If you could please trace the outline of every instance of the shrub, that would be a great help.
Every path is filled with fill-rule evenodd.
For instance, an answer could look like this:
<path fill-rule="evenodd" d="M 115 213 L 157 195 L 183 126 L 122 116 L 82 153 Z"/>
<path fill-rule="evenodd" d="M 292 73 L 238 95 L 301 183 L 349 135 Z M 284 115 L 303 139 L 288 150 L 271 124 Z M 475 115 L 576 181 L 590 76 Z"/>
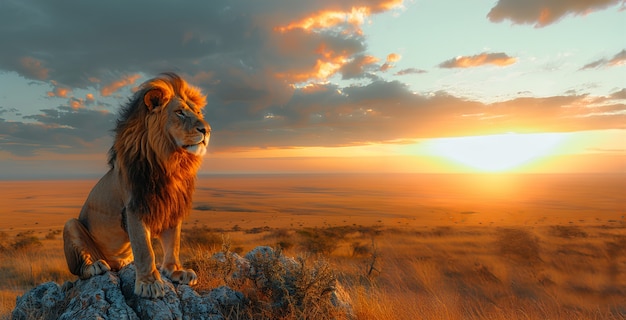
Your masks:
<path fill-rule="evenodd" d="M 327 228 L 325 229 L 309 228 L 296 231 L 300 237 L 299 245 L 302 249 L 313 254 L 322 254 L 329 255 L 338 248 L 339 242 L 344 236 L 342 233 L 337 233 L 335 229 Z"/>
<path fill-rule="evenodd" d="M 294 247 L 295 245 L 293 241 L 294 236 L 294 232 L 287 229 L 274 229 L 262 238 L 266 239 L 264 240 L 269 240 L 272 246 L 279 247 L 284 250 L 288 250 Z"/>
<path fill-rule="evenodd" d="M 34 235 L 34 231 L 30 231 L 20 232 L 16 236 L 14 241 L 11 246 L 14 250 L 26 250 L 30 248 L 37 247 L 41 247 L 42 245 L 41 241 Z"/>
<path fill-rule="evenodd" d="M 358 241 L 351 243 L 352 255 L 354 257 L 361 256 L 365 256 L 370 253 L 370 247 L 366 245 L 360 244 L 362 243 Z"/>
<path fill-rule="evenodd" d="M 195 227 L 189 229 L 183 230 L 182 235 L 182 239 L 187 245 L 194 246 L 200 246 L 206 248 L 215 248 L 220 246 L 222 242 L 222 237 L 214 232 L 205 227 L 202 228 L 193 226 Z"/>
<path fill-rule="evenodd" d="M 346 318 L 346 312 L 345 305 L 339 305 L 334 294 L 337 282 L 334 272 L 325 260 L 319 259 L 314 261 L 306 256 L 301 256 L 295 259 L 284 256 L 280 248 L 274 249 L 270 247 L 258 247 L 247 254 L 244 258 L 230 251 L 230 244 L 226 238 L 221 251 L 211 256 L 197 256 L 189 266 L 197 270 L 200 279 L 206 278 L 221 279 L 221 283 L 209 283 L 199 284 L 198 290 L 204 290 L 203 285 L 209 285 L 207 289 L 224 284 L 244 294 L 245 303 L 236 310 L 222 310 L 223 314 L 232 319 L 338 319 Z"/>

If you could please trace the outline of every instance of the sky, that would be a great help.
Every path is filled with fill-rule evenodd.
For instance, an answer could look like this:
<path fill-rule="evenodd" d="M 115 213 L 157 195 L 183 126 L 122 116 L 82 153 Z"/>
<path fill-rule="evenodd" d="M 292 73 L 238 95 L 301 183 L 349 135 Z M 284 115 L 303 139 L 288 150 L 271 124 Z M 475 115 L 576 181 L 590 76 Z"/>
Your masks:
<path fill-rule="evenodd" d="M 208 95 L 204 114 L 213 131 L 202 173 L 337 172 L 626 172 L 626 4 L 625 0 L 465 1 L 376 0 L 312 1 L 275 0 L 153 1 L 86 1 L 3 0 L 0 9 L 0 178 L 97 175 L 106 171 L 106 154 L 111 144 L 113 127 L 119 107 L 125 103 L 138 85 L 162 72 L 177 72 Z"/>

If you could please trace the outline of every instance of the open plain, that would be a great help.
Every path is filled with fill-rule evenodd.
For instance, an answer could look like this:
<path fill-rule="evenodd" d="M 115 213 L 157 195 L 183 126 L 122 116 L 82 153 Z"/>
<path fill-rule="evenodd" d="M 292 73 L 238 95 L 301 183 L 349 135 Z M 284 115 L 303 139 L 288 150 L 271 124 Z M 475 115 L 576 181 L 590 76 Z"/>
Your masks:
<path fill-rule="evenodd" d="M 453 175 L 418 174 L 295 175 L 225 175 L 203 176 L 198 179 L 193 211 L 183 227 L 183 255 L 185 260 L 219 251 L 224 238 L 228 238 L 234 250 L 242 252 L 259 245 L 280 246 L 286 255 L 310 254 L 327 260 L 352 298 L 355 314 L 360 319 L 626 319 L 626 193 L 626 176 L 593 174 L 563 175 Z M 0 181 L 0 220 L 2 281 L 0 299 L 3 317 L 9 317 L 16 296 L 42 282 L 75 280 L 65 267 L 60 230 L 67 219 L 77 215 L 95 179 L 80 180 Z M 217 284 L 210 279 L 205 279 L 198 290 Z"/>

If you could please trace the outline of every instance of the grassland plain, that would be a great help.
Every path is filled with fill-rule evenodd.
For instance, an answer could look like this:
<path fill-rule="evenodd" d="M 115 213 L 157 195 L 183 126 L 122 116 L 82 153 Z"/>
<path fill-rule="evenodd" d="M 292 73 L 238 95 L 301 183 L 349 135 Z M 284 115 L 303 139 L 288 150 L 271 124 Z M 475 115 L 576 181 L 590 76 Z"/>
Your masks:
<path fill-rule="evenodd" d="M 626 228 L 623 190 L 626 190 L 626 177 L 597 175 L 561 176 L 437 176 L 433 175 L 387 176 L 363 175 L 359 176 L 222 176 L 200 178 L 193 212 L 184 226 L 183 259 L 197 262 L 220 250 L 224 238 L 230 239 L 232 251 L 244 252 L 260 245 L 280 246 L 285 254 L 294 256 L 306 253 L 313 259 L 326 259 L 351 297 L 357 319 L 626 319 Z M 16 296 L 42 282 L 73 280 L 65 265 L 59 232 L 65 219 L 76 215 L 94 181 L 1 181 L 2 205 L 0 268 L 2 279 L 0 302 L 2 318 L 8 318 Z M 206 290 L 220 284 L 221 279 L 210 276 L 210 270 L 201 269 L 199 290 Z"/>

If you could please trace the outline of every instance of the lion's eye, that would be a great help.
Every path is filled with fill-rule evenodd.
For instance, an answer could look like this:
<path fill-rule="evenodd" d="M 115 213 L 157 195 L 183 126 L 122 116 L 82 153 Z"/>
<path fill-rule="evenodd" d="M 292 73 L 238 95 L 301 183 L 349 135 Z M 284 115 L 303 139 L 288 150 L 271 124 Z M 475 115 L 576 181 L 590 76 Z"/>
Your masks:
<path fill-rule="evenodd" d="M 176 115 L 180 117 L 182 119 L 184 119 L 186 117 L 183 111 L 182 110 L 178 110 L 174 112 L 176 113 Z"/>

